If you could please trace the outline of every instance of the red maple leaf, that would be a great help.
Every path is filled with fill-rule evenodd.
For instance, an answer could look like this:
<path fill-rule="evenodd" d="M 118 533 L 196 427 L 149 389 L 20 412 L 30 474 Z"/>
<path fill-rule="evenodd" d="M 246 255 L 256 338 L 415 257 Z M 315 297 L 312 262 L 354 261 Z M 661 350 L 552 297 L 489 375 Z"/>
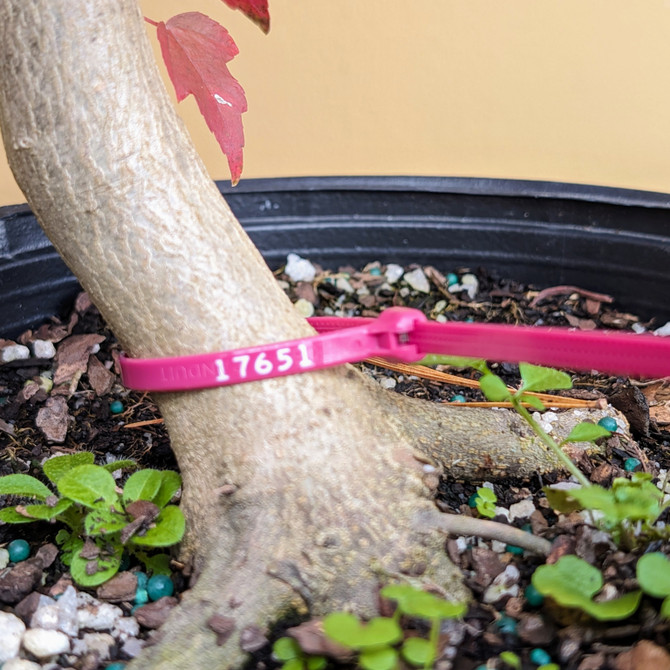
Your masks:
<path fill-rule="evenodd" d="M 244 138 L 241 114 L 248 109 L 243 88 L 230 73 L 225 64 L 237 55 L 238 50 L 228 31 L 215 21 L 198 12 L 188 12 L 174 16 L 165 23 L 157 22 L 157 35 L 164 60 L 178 100 L 182 100 L 190 94 L 194 95 L 201 113 L 228 160 L 233 186 L 238 182 L 242 171 Z"/>
<path fill-rule="evenodd" d="M 259 25 L 263 32 L 267 34 L 270 28 L 270 19 L 268 7 L 268 0 L 223 0 L 223 2 L 233 9 L 239 9 L 253 21 Z"/>

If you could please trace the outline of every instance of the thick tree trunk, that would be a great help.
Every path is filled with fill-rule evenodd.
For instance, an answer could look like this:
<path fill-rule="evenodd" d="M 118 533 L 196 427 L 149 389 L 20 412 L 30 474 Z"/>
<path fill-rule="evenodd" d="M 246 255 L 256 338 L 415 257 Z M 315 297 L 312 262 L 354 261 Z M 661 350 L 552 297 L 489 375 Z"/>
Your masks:
<path fill-rule="evenodd" d="M 233 667 L 242 661 L 249 640 L 290 606 L 309 607 L 316 614 L 339 608 L 373 611 L 377 584 L 400 574 L 412 575 L 455 598 L 466 597 L 459 578 L 446 557 L 431 494 L 441 468 L 450 468 L 461 477 L 532 472 L 556 465 L 511 413 L 441 409 L 386 393 L 349 367 L 221 389 L 157 396 L 184 478 L 183 506 L 190 529 L 182 550 L 193 569 L 195 586 L 166 626 L 164 639 L 132 667 Z M 271 274 L 208 177 L 162 87 L 135 0 L 0 0 L 0 122 L 13 173 L 50 238 L 82 283 L 130 355 L 156 357 L 226 349 L 303 336 L 311 332 L 277 286 Z M 229 640 L 218 639 L 207 623 L 215 613 L 231 623 Z"/>

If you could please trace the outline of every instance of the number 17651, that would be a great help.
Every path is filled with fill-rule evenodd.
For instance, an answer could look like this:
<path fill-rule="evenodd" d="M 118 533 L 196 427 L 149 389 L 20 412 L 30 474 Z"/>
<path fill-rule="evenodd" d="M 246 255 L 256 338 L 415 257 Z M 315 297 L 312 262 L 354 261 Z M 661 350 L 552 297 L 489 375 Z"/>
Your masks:
<path fill-rule="evenodd" d="M 242 354 L 233 356 L 229 361 L 238 368 L 230 373 L 238 379 L 245 379 L 251 374 L 255 376 L 267 376 L 274 372 L 285 372 L 296 366 L 302 369 L 313 367 L 315 364 L 311 358 L 305 344 L 299 344 L 292 347 L 281 347 L 274 352 L 276 360 L 272 360 L 272 355 L 262 352 L 255 354 Z M 232 378 L 226 371 L 224 359 L 215 359 L 217 373 L 216 382 L 228 382 Z"/>

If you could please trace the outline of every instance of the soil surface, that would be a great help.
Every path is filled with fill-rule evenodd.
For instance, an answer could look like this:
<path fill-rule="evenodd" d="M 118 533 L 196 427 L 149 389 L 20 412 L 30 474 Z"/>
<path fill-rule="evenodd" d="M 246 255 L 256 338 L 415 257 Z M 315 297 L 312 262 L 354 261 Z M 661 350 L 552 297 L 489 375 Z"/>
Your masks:
<path fill-rule="evenodd" d="M 99 464 L 130 458 L 145 468 L 178 469 L 162 421 L 150 396 L 125 390 L 119 382 L 118 344 L 85 294 L 79 295 L 67 320 L 53 320 L 11 342 L 0 342 L 0 476 L 19 472 L 41 477 L 41 463 L 52 455 L 90 450 Z M 554 662 L 558 667 L 585 670 L 600 668 L 670 668 L 669 624 L 659 616 L 660 601 L 645 597 L 638 611 L 626 620 L 602 623 L 576 610 L 563 610 L 529 590 L 531 575 L 545 560 L 499 542 L 456 537 L 446 540 L 445 550 L 461 570 L 475 597 L 464 619 L 443 625 L 437 668 L 460 670 L 513 667 L 514 660 L 504 652 L 513 652 L 524 669 Z M 276 277 L 303 315 L 371 316 L 394 304 L 415 307 L 438 321 L 467 320 L 519 324 L 563 325 L 583 329 L 653 330 L 664 324 L 645 322 L 616 308 L 616 299 L 574 287 L 551 287 L 540 290 L 475 269 L 385 266 L 373 261 L 364 268 L 341 268 L 330 272 L 319 267 L 281 268 Z M 607 456 L 581 460 L 580 467 L 595 482 L 607 487 L 615 477 L 628 477 L 632 471 L 650 472 L 659 482 L 670 467 L 670 379 L 644 380 L 573 374 L 574 386 L 562 396 L 610 403 L 627 417 L 635 442 L 614 435 L 607 440 Z M 568 479 L 564 473 L 524 480 L 486 482 L 497 494 L 498 522 L 514 525 L 553 541 L 549 564 L 565 554 L 576 554 L 604 572 L 607 598 L 636 589 L 635 564 L 644 550 L 670 553 L 667 540 L 631 550 L 616 546 L 610 537 L 588 523 L 584 513 L 555 514 L 541 487 Z M 70 634 L 70 651 L 42 658 L 23 647 L 19 655 L 44 667 L 92 670 L 132 658 L 150 638 L 186 585 L 174 561 L 175 597 L 141 606 L 129 595 L 89 590 L 96 603 L 115 602 L 117 622 L 106 629 L 81 626 Z M 28 541 L 38 578 L 26 581 L 17 562 L 0 571 L 0 612 L 14 614 L 32 628 L 39 594 L 58 596 L 71 584 L 67 570 L 53 550 L 57 524 L 0 525 L 0 549 L 18 537 Z M 473 383 L 477 375 L 469 370 L 447 370 L 463 379 L 461 384 L 447 384 L 365 363 L 364 369 L 390 392 L 399 392 L 436 402 L 485 400 Z M 442 481 L 436 503 L 445 512 L 477 516 L 470 504 L 479 482 L 459 482 L 446 477 Z M 280 667 L 272 658 L 269 644 L 254 655 L 249 668 Z M 491 368 L 513 386 L 520 383 L 517 366 L 492 363 Z M 20 499 L 3 497 L 0 505 L 16 505 Z M 408 632 L 419 626 L 417 622 L 407 621 Z M 297 622 L 282 622 L 283 629 Z"/>

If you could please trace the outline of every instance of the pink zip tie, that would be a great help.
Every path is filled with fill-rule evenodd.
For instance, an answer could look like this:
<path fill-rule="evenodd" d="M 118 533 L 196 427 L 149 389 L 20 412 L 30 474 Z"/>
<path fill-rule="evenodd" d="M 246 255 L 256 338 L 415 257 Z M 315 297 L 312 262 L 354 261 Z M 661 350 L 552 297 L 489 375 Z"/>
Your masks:
<path fill-rule="evenodd" d="M 554 367 L 638 377 L 670 377 L 670 340 L 659 336 L 603 331 L 579 331 L 561 328 L 454 322 L 442 323 L 430 321 L 419 310 L 407 308 L 389 308 L 376 319 L 362 318 L 315 317 L 307 320 L 320 334 L 311 337 L 227 351 L 171 358 L 137 359 L 121 356 L 120 362 L 123 384 L 128 388 L 145 391 L 182 391 L 230 385 L 302 373 L 378 357 L 409 363 L 418 361 L 428 354 L 441 354 L 507 362 L 525 362 Z"/>

